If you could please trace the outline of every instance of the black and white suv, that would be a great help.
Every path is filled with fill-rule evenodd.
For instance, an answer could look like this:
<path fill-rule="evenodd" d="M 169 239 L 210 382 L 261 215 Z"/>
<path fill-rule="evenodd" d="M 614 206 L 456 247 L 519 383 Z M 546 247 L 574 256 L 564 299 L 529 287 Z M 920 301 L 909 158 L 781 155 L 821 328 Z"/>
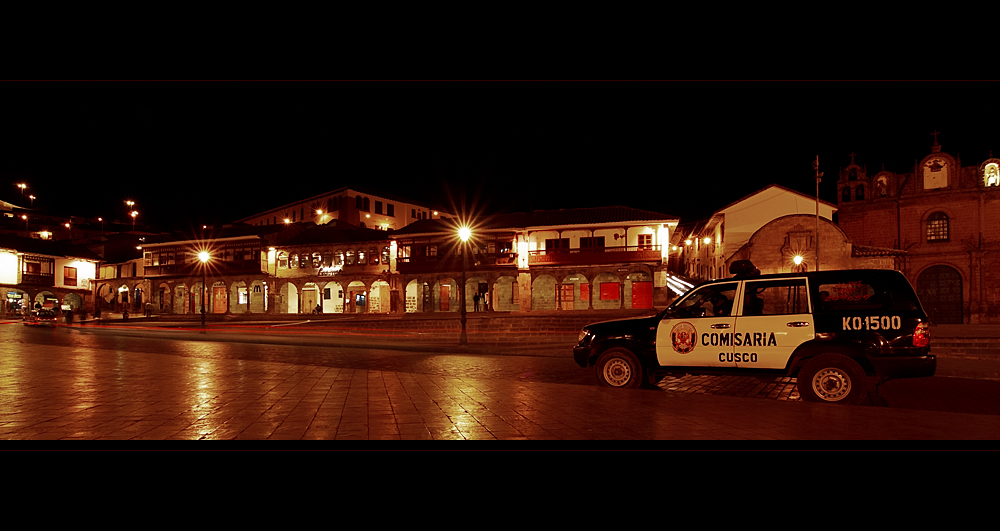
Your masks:
<path fill-rule="evenodd" d="M 584 327 L 573 355 L 580 367 L 594 367 L 600 385 L 627 388 L 652 386 L 665 374 L 768 374 L 797 377 L 799 394 L 806 401 L 859 404 L 867 394 L 866 377 L 873 376 L 882 381 L 897 378 L 934 376 L 936 360 L 930 353 L 928 320 L 910 283 L 900 272 L 888 270 L 845 270 L 762 275 L 750 262 L 741 260 L 729 268 L 734 277 L 699 284 L 656 316 L 595 323 Z"/>

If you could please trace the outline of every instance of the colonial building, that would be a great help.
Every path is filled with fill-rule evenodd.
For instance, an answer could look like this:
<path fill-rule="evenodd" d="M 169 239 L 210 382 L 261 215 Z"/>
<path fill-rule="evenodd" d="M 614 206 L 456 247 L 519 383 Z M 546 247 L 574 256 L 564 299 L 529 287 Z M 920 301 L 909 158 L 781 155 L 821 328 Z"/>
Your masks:
<path fill-rule="evenodd" d="M 820 270 L 873 268 L 896 269 L 898 259 L 904 252 L 869 245 L 861 246 L 854 243 L 831 219 L 837 207 L 825 201 L 818 201 L 819 217 L 816 216 L 817 199 L 777 185 L 772 185 L 718 210 L 707 220 L 684 225 L 674 236 L 675 255 L 680 275 L 699 280 L 729 277 L 729 265 L 738 260 L 751 260 L 762 273 L 784 273 L 816 269 L 818 260 Z"/>
<path fill-rule="evenodd" d="M 905 172 L 897 172 L 883 169 L 870 173 L 866 165 L 857 164 L 851 153 L 851 163 L 840 171 L 838 182 L 839 225 L 854 242 L 906 251 L 901 269 L 914 286 L 930 318 L 939 323 L 979 323 L 1000 321 L 1000 280 L 994 273 L 1000 265 L 1000 159 L 992 157 L 966 165 L 957 157 L 943 151 L 935 133 L 930 152 Z"/>
<path fill-rule="evenodd" d="M 202 294 L 207 293 L 204 303 L 205 313 L 217 314 L 268 313 L 389 313 L 399 305 L 391 290 L 394 251 L 385 231 L 361 228 L 336 220 L 320 227 L 311 222 L 260 226 L 234 225 L 221 228 L 207 228 L 195 234 L 176 234 L 146 238 L 140 246 L 141 258 L 105 263 L 93 289 L 104 308 L 142 312 L 146 301 L 152 304 L 154 313 L 201 314 Z"/>
<path fill-rule="evenodd" d="M 81 246 L 75 245 L 68 241 L 53 241 L 5 235 L 0 235 L 0 315 L 14 315 L 37 306 L 78 311 L 90 305 L 92 280 L 96 277 L 96 270 L 100 257 Z"/>
<path fill-rule="evenodd" d="M 755 234 L 767 224 L 786 216 L 803 216 L 798 222 L 802 228 L 793 228 L 788 248 L 794 248 L 795 254 L 791 256 L 778 256 L 755 253 L 754 262 L 762 271 L 787 272 L 791 266 L 803 266 L 811 270 L 816 265 L 816 247 L 815 242 L 817 199 L 778 185 L 771 185 L 718 210 L 707 220 L 689 225 L 686 232 L 677 234 L 674 239 L 682 269 L 679 273 L 690 278 L 704 280 L 729 276 L 728 268 L 732 261 L 745 258 L 735 258 L 736 253 L 742 250 L 741 256 L 747 255 L 759 240 L 752 242 Z M 831 224 L 835 206 L 827 202 L 819 200 L 820 225 Z M 803 261 L 799 264 L 781 262 L 781 260 L 792 260 L 796 256 L 801 256 Z M 820 252 L 821 268 L 826 254 L 821 247 Z M 806 218 L 812 216 L 811 224 Z"/>
<path fill-rule="evenodd" d="M 390 195 L 382 192 L 354 187 L 346 187 L 282 206 L 241 219 L 235 222 L 258 226 L 262 226 L 288 223 L 311 222 L 321 226 L 336 219 L 363 228 L 370 228 L 380 230 L 393 230 L 400 229 L 417 220 L 450 218 L 451 214 L 445 212 L 439 208 L 419 202 Z"/>
<path fill-rule="evenodd" d="M 499 215 L 476 221 L 470 226 L 472 236 L 468 243 L 459 242 L 455 220 L 428 217 L 397 231 L 368 230 L 337 219 L 321 226 L 311 223 L 236 225 L 192 235 L 147 238 L 142 246 L 143 259 L 107 264 L 93 289 L 106 306 L 124 306 L 134 313 L 143 310 L 141 301 L 151 301 L 156 313 L 200 314 L 202 293 L 206 291 L 205 313 L 360 313 L 459 312 L 462 306 L 458 288 L 463 268 L 462 251 L 466 249 L 466 310 L 513 311 L 648 308 L 667 300 L 666 244 L 678 220 L 672 216 L 622 207 L 609 207 Z"/>
<path fill-rule="evenodd" d="M 456 311 L 462 305 L 458 288 L 464 265 L 466 280 L 466 308 L 487 311 L 518 311 L 652 308 L 655 302 L 662 304 L 669 298 L 666 267 L 670 235 L 677 225 L 678 218 L 663 214 L 617 206 L 506 214 L 489 217 L 470 223 L 471 237 L 467 243 L 460 241 L 456 221 L 425 220 L 393 233 L 398 250 L 399 285 L 405 289 L 406 312 Z"/>

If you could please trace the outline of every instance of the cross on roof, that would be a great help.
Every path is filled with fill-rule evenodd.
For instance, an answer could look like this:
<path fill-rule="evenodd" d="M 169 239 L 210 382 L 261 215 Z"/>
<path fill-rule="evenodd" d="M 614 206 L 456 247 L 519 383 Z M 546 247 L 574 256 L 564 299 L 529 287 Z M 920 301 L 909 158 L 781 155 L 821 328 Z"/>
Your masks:
<path fill-rule="evenodd" d="M 934 137 L 934 145 L 936 145 L 938 144 L 937 135 L 941 133 L 935 130 L 933 133 L 931 133 Z"/>
<path fill-rule="evenodd" d="M 852 153 L 850 153 L 851 159 L 851 164 L 853 165 L 855 164 L 854 159 L 854 158 L 856 154 L 852 151 Z"/>

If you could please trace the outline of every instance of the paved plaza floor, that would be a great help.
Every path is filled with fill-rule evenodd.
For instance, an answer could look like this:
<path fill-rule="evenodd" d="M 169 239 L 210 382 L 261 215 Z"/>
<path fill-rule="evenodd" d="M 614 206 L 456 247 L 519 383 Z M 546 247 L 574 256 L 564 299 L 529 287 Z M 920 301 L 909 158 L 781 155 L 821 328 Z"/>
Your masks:
<path fill-rule="evenodd" d="M 844 406 L 660 391 L 608 389 L 594 386 L 475 379 L 231 359 L 213 359 L 59 346 L 27 352 L 16 344 L 0 344 L 0 439 L 24 441 L 53 440 L 256 440 L 371 440 L 690 441 L 997 441 L 1000 437 L 1000 416 L 857 406 Z"/>

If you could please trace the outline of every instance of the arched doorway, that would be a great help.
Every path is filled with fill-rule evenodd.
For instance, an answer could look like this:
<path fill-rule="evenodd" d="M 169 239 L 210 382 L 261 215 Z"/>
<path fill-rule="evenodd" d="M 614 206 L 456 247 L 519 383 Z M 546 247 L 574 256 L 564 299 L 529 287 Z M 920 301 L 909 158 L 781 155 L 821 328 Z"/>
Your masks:
<path fill-rule="evenodd" d="M 960 273 L 949 266 L 940 265 L 928 268 L 919 275 L 917 281 L 917 293 L 923 307 L 931 320 L 938 324 L 960 324 L 964 322 L 963 318 L 962 281 Z"/>
<path fill-rule="evenodd" d="M 348 297 L 346 303 L 345 313 L 368 313 L 368 295 L 367 286 L 362 281 L 352 281 L 348 286 Z"/>
<path fill-rule="evenodd" d="M 65 295 L 63 303 L 69 306 L 71 310 L 78 313 L 83 306 L 83 299 L 79 294 L 73 293 Z"/>

